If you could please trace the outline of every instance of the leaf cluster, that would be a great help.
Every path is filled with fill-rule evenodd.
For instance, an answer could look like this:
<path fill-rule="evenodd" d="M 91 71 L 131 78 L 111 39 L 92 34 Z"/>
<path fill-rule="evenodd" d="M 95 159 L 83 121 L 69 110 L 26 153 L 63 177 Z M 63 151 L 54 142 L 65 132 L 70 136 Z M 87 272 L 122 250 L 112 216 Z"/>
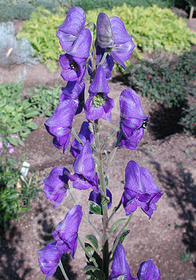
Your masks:
<path fill-rule="evenodd" d="M 23 37 L 28 39 L 32 45 L 35 50 L 41 55 L 44 61 L 51 61 L 55 60 L 56 62 L 59 58 L 59 55 L 63 52 L 61 47 L 56 36 L 57 28 L 65 19 L 65 15 L 62 13 L 54 14 L 47 10 L 42 8 L 37 8 L 37 10 L 32 13 L 30 20 L 25 22 L 22 27 L 22 32 L 18 33 L 16 37 Z"/>
<path fill-rule="evenodd" d="M 19 218 L 19 214 L 29 210 L 30 208 L 30 203 L 34 198 L 36 194 L 40 191 L 38 187 L 40 183 L 38 177 L 31 173 L 31 177 L 29 179 L 25 176 L 20 177 L 22 175 L 20 171 L 22 164 L 24 160 L 24 155 L 21 162 L 17 162 L 16 160 L 11 157 L 7 155 L 5 150 L 1 155 L 0 178 L 0 228 L 5 231 L 11 220 Z"/>
<path fill-rule="evenodd" d="M 8 136 L 7 142 L 11 143 L 13 145 L 19 144 L 24 145 L 23 141 L 25 137 L 26 137 L 30 134 L 31 130 L 37 129 L 37 124 L 33 121 L 33 117 L 38 114 L 32 107 L 30 103 L 26 100 L 22 101 L 22 96 L 21 92 L 23 87 L 22 84 L 15 84 L 12 83 L 8 84 L 0 84 L 0 103 L 1 113 L 0 117 L 1 129 L 1 135 L 3 127 L 5 129 Z M 11 137 L 17 134 L 18 138 Z"/>
<path fill-rule="evenodd" d="M 152 62 L 148 61 L 144 61 L 133 64 L 127 69 L 128 77 L 128 84 L 134 89 L 138 92 L 152 100 L 163 104 L 170 108 L 180 108 L 182 111 L 182 119 L 180 122 L 184 125 L 185 129 L 190 130 L 195 136 L 196 132 L 195 130 L 196 114 L 196 108 L 190 104 L 189 100 L 190 98 L 195 99 L 196 97 L 195 93 L 196 91 L 195 83 L 196 77 L 196 51 L 192 51 L 185 53 L 174 61 L 168 62 L 162 59 L 157 60 Z"/>

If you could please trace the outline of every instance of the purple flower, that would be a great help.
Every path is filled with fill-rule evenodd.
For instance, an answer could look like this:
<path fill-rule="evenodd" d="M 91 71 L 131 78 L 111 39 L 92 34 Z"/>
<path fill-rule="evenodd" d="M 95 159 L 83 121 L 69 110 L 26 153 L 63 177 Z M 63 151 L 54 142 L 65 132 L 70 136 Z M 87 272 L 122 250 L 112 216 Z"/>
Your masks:
<path fill-rule="evenodd" d="M 125 183 L 124 192 L 122 196 L 122 202 L 127 216 L 136 210 L 138 206 L 151 218 L 151 216 L 156 208 L 155 203 L 159 200 L 162 195 L 162 193 L 158 188 L 155 183 L 151 174 L 146 168 L 140 166 L 134 161 L 129 161 L 126 168 L 125 173 Z"/>
<path fill-rule="evenodd" d="M 56 246 L 57 243 L 55 242 L 51 243 L 49 243 L 46 247 L 38 251 L 39 257 L 39 262 L 42 273 L 47 275 L 45 279 L 47 280 L 48 279 L 54 274 L 56 270 L 62 254 L 61 254 Z"/>
<path fill-rule="evenodd" d="M 159 269 L 154 264 L 152 259 L 146 261 L 141 264 L 137 274 L 138 280 L 159 280 L 161 276 Z"/>
<path fill-rule="evenodd" d="M 100 47 L 104 49 L 108 49 L 110 52 L 115 61 L 125 69 L 125 66 L 124 61 L 128 60 L 132 53 L 135 46 L 132 39 L 132 36 L 128 34 L 123 22 L 120 18 L 116 17 L 107 18 L 109 17 L 105 13 L 101 13 L 98 15 L 97 22 L 97 42 Z"/>
<path fill-rule="evenodd" d="M 69 171 L 69 170 L 61 166 L 60 166 L 53 168 L 48 177 L 47 178 L 43 180 L 44 184 L 44 191 L 47 198 L 48 199 L 52 202 L 54 202 L 53 208 L 54 208 L 60 204 L 63 200 L 66 195 L 66 192 L 68 187 L 68 183 L 69 177 L 68 179 Z"/>
<path fill-rule="evenodd" d="M 82 8 L 78 7 L 74 7 L 69 10 L 65 19 L 63 23 L 58 27 L 57 36 L 59 38 L 61 46 L 65 51 L 69 51 L 77 38 L 81 32 L 84 28 L 86 19 L 86 17 L 85 13 Z"/>
<path fill-rule="evenodd" d="M 93 134 L 89 129 L 89 123 L 85 121 L 82 124 L 80 131 L 78 135 L 78 136 L 84 145 L 88 140 L 91 144 L 94 140 L 94 136 Z M 79 153 L 81 152 L 83 145 L 77 141 L 76 137 L 72 142 L 71 145 L 70 151 L 75 158 L 76 158 Z"/>
<path fill-rule="evenodd" d="M 114 106 L 114 100 L 108 97 L 109 89 L 105 75 L 103 67 L 100 65 L 97 70 L 95 77 L 89 88 L 89 91 L 90 95 L 86 102 L 85 107 L 85 111 L 86 117 L 87 119 L 92 121 L 97 119 L 102 118 L 108 121 L 111 121 L 111 111 Z"/>
<path fill-rule="evenodd" d="M 63 148 L 63 152 L 64 152 L 69 144 L 71 133 L 72 122 L 77 109 L 77 103 L 70 99 L 63 101 L 56 109 L 54 113 L 50 118 L 45 121 L 45 126 L 48 132 L 53 136 L 54 136 L 53 141 L 54 146 L 59 149 Z"/>
<path fill-rule="evenodd" d="M 78 232 L 79 227 L 82 217 L 83 213 L 82 212 L 82 207 L 79 205 L 74 205 L 69 211 L 66 215 L 63 221 L 62 221 L 56 226 L 55 231 L 51 232 L 54 238 L 57 242 L 57 247 L 61 254 L 71 252 L 71 255 L 73 259 L 77 248 L 77 244 Z"/>
<path fill-rule="evenodd" d="M 89 56 L 89 53 L 92 39 L 90 30 L 86 29 L 83 29 L 74 43 L 72 47 L 66 54 L 60 55 L 60 59 L 59 59 L 61 66 L 63 69 L 61 73 L 61 75 L 65 81 L 74 81 L 81 82 L 85 74 L 86 70 L 86 60 Z"/>
<path fill-rule="evenodd" d="M 117 277 L 124 276 L 123 280 L 124 279 L 129 280 L 137 280 L 131 276 L 130 268 L 127 262 L 125 254 L 125 251 L 122 244 L 120 243 L 119 243 L 115 250 L 114 255 L 112 266 L 111 265 L 112 272 L 109 278 L 109 280 L 115 280 L 119 278 Z M 150 279 L 152 280 L 154 278 Z"/>
<path fill-rule="evenodd" d="M 118 144 L 118 147 L 124 146 L 129 149 L 135 149 L 137 148 L 137 144 L 142 138 L 144 132 L 144 128 L 146 123 L 148 120 L 147 116 L 144 114 L 139 97 L 138 96 L 132 89 L 126 89 L 124 90 L 123 90 L 120 96 L 121 121 L 120 125 L 121 133 L 122 134 L 120 140 Z"/>
<path fill-rule="evenodd" d="M 92 201 L 101 206 L 101 202 L 102 198 L 101 194 L 102 193 L 93 191 L 90 193 L 89 200 L 90 201 Z M 110 209 L 112 204 L 112 195 L 110 191 L 108 190 L 110 189 L 106 189 L 106 195 L 109 199 L 109 202 L 107 204 L 107 208 Z M 92 214 L 92 212 L 89 213 Z"/>
<path fill-rule="evenodd" d="M 62 88 L 62 92 L 59 98 L 59 101 L 60 103 L 64 101 L 64 100 L 71 99 L 75 102 L 76 102 L 77 106 L 77 110 L 75 114 L 80 114 L 84 106 L 84 96 L 85 84 L 82 80 L 80 83 L 78 83 L 75 81 L 73 82 L 69 81 L 66 86 Z"/>
<path fill-rule="evenodd" d="M 74 175 L 70 175 L 70 179 L 73 183 L 73 187 L 77 189 L 83 190 L 88 189 L 91 187 L 94 191 L 98 192 L 98 178 L 96 173 L 94 169 L 95 165 L 92 154 L 92 150 L 89 140 L 88 142 L 87 140 L 82 149 L 76 158 L 73 165 L 75 173 Z"/>

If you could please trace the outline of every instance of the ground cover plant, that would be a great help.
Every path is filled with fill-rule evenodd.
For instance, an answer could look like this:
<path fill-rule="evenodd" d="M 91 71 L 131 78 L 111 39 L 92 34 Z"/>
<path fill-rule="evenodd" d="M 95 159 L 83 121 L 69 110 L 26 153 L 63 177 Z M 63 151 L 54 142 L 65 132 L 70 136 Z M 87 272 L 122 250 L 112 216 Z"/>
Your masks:
<path fill-rule="evenodd" d="M 133 34 L 134 42 L 136 46 L 134 53 L 138 59 L 143 59 L 142 51 L 152 52 L 156 50 L 176 53 L 177 54 L 190 50 L 191 43 L 196 45 L 196 38 L 195 33 L 189 30 L 186 26 L 186 24 L 182 18 L 178 18 L 170 9 L 161 9 L 157 6 L 149 7 L 145 9 L 142 7 L 137 7 L 133 8 L 124 4 L 122 7 L 116 7 L 109 11 L 101 9 L 103 12 L 107 12 L 109 16 L 114 15 L 122 18 L 129 33 Z M 40 53 L 44 61 L 53 60 L 58 60 L 58 56 L 62 53 L 61 49 L 58 44 L 55 34 L 57 27 L 62 22 L 64 15 L 63 13 L 55 15 L 48 11 L 39 8 L 38 11 L 33 13 L 31 18 L 29 21 L 25 22 L 22 28 L 22 32 L 17 35 L 20 37 L 27 37 L 31 44 L 32 44 L 36 51 Z M 98 8 L 97 10 L 87 11 L 87 17 L 88 21 L 95 21 L 96 17 L 100 11 Z M 125 65 L 129 66 L 129 62 Z"/>
<path fill-rule="evenodd" d="M 144 96 L 148 97 L 151 100 L 164 105 L 169 108 L 173 108 L 174 111 L 177 110 L 179 115 L 179 123 L 183 124 L 184 128 L 188 130 L 195 135 L 195 125 L 196 111 L 193 105 L 196 99 L 196 94 L 195 96 L 196 88 L 194 83 L 196 80 L 196 51 L 186 52 L 186 53 L 172 61 L 168 61 L 158 58 L 152 62 L 148 61 L 144 61 L 132 64 L 127 70 L 128 76 L 126 76 L 126 81 L 131 87 Z"/>

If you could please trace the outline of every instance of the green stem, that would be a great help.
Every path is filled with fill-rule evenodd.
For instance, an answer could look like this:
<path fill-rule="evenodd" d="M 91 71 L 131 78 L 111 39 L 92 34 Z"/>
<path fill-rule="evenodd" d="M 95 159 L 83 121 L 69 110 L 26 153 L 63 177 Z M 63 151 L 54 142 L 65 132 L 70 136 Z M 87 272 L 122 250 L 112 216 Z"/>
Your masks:
<path fill-rule="evenodd" d="M 122 203 L 122 201 L 121 199 L 117 207 L 114 207 L 113 211 L 112 212 L 111 216 L 110 216 L 108 221 L 110 221 L 114 215 L 118 210 L 120 207 Z"/>
<path fill-rule="evenodd" d="M 106 138 L 101 148 L 102 152 L 107 143 L 111 138 L 119 127 L 120 121 L 121 120 L 119 120 L 115 127 L 113 129 L 110 135 L 106 137 Z"/>
<path fill-rule="evenodd" d="M 133 214 L 132 212 L 129 216 L 129 219 L 128 217 L 127 221 L 123 227 L 118 235 L 118 237 L 117 237 L 112 250 L 112 255 L 113 255 L 116 248 L 119 242 L 120 237 L 123 231 L 125 231 L 125 230 L 130 222 L 131 219 L 133 215 Z"/>
<path fill-rule="evenodd" d="M 66 280 L 70 280 L 69 279 L 66 273 L 62 264 L 61 259 L 58 265 L 61 270 L 61 271 L 63 275 Z"/>
<path fill-rule="evenodd" d="M 84 146 L 84 144 L 78 136 L 74 129 L 72 127 L 71 131 L 74 136 L 79 143 L 83 146 Z"/>
<path fill-rule="evenodd" d="M 78 235 L 78 240 L 80 244 L 81 247 L 85 253 L 88 257 L 90 261 L 92 261 L 95 267 L 98 268 L 98 264 L 96 262 L 94 258 L 92 258 L 92 257 L 86 249 L 81 240 L 79 236 Z"/>
<path fill-rule="evenodd" d="M 102 241 L 103 257 L 103 261 L 102 268 L 106 278 L 104 279 L 108 280 L 109 274 L 109 264 L 108 235 L 108 216 L 107 203 L 104 198 L 105 196 L 106 198 L 106 191 L 105 180 L 104 176 L 103 167 L 102 152 L 100 148 L 99 139 L 98 125 L 98 121 L 97 119 L 94 123 L 94 128 L 95 142 L 97 154 L 97 166 L 100 184 L 100 191 L 103 195 L 102 196 L 102 209 L 103 213 L 102 217 L 103 233 Z"/>

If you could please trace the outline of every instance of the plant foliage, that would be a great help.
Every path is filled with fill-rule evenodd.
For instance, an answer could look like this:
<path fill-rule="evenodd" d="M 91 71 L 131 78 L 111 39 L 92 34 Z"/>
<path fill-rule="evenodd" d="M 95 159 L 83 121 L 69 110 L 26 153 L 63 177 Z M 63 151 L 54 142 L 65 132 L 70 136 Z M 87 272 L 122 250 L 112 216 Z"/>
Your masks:
<path fill-rule="evenodd" d="M 189 30 L 186 26 L 184 19 L 178 17 L 169 9 L 162 9 L 155 5 L 147 8 L 141 7 L 132 7 L 125 4 L 120 7 L 115 7 L 111 10 L 96 9 L 87 12 L 87 22 L 94 22 L 99 12 L 107 12 L 108 16 L 114 15 L 120 17 L 124 23 L 128 32 L 133 35 L 133 39 L 136 46 L 134 53 L 138 59 L 143 59 L 142 50 L 151 53 L 155 51 L 164 51 L 179 54 L 185 51 L 189 51 L 191 44 L 196 44 L 196 38 L 195 33 Z M 44 61 L 51 60 L 58 60 L 59 56 L 62 52 L 62 50 L 56 37 L 57 26 L 59 26 L 63 21 L 65 16 L 62 12 L 57 14 L 53 14 L 47 10 L 39 8 L 36 12 L 33 12 L 29 21 L 25 22 L 21 29 L 24 31 L 18 34 L 19 37 L 27 37 L 31 44 L 32 44 L 36 51 L 40 53 Z M 126 66 L 130 65 L 129 61 Z"/>

